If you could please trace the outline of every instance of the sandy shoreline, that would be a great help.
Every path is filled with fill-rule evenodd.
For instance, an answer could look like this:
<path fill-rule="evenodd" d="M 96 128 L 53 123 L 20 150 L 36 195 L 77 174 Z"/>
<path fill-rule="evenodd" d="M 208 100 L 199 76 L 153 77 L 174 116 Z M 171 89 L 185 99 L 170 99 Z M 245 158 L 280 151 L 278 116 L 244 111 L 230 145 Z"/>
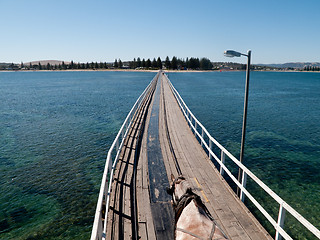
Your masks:
<path fill-rule="evenodd" d="M 154 72 L 156 73 L 160 70 L 144 70 L 126 69 L 68 69 L 64 70 L 0 70 L 0 72 Z M 215 71 L 211 70 L 206 70 L 208 71 L 202 70 L 162 70 L 165 72 L 220 72 L 216 70 Z"/>

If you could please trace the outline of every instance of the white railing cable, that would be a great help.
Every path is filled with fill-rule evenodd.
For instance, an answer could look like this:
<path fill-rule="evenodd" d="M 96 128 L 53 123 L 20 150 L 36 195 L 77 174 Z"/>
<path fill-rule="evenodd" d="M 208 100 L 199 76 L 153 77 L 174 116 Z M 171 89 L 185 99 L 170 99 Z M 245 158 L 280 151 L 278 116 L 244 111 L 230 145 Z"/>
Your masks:
<path fill-rule="evenodd" d="M 108 214 L 109 204 L 110 199 L 111 185 L 113 178 L 113 173 L 122 147 L 124 143 L 124 139 L 126 138 L 130 128 L 135 115 L 136 111 L 140 106 L 143 100 L 151 87 L 153 82 L 157 79 L 160 73 L 158 73 L 152 80 L 139 97 L 136 101 L 134 105 L 131 109 L 121 127 L 108 152 L 107 156 L 103 175 L 101 183 L 97 205 L 96 209 L 94 222 L 91 235 L 91 240 L 100 240 L 106 238 L 106 226 Z M 104 201 L 106 207 L 105 212 L 105 216 L 102 216 Z M 112 153 L 115 149 L 116 155 L 114 159 L 112 159 Z M 104 224 L 102 224 L 104 218 Z M 109 176 L 109 182 L 108 179 L 108 174 Z M 121 140 L 121 143 L 118 142 Z"/>
<path fill-rule="evenodd" d="M 244 199 L 244 196 L 248 197 L 251 201 L 274 227 L 276 231 L 276 239 L 281 239 L 281 237 L 288 240 L 293 239 L 283 230 L 285 212 L 288 212 L 298 221 L 319 239 L 320 239 L 320 231 L 282 199 L 265 184 L 248 169 L 237 159 L 212 137 L 206 129 L 198 120 L 193 114 L 185 103 L 182 98 L 178 92 L 174 87 L 166 75 L 166 78 L 173 93 L 181 110 L 185 117 L 191 129 L 194 133 L 196 137 L 198 136 L 200 144 L 204 148 L 208 151 L 209 157 L 215 159 L 220 166 L 220 174 L 226 173 L 239 188 L 240 188 L 241 192 L 242 200 Z M 225 155 L 237 165 L 242 170 L 245 177 L 249 177 L 260 187 L 274 199 L 278 203 L 280 208 L 278 218 L 278 222 L 273 219 L 270 215 L 257 201 L 248 191 L 245 186 L 245 180 L 242 185 L 238 180 L 238 179 L 234 177 L 230 170 L 226 167 L 225 162 Z M 221 150 L 221 158 L 218 158 L 212 150 L 213 144 Z M 208 144 L 203 137 L 206 135 L 208 139 Z M 198 132 L 198 128 L 202 128 L 200 132 Z"/>

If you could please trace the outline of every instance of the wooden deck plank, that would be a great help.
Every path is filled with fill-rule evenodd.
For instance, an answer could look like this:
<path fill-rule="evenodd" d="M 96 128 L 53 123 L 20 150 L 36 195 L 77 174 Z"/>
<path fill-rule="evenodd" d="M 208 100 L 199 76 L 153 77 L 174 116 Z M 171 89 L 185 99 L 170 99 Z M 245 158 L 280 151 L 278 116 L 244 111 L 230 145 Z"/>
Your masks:
<path fill-rule="evenodd" d="M 164 110 L 166 110 L 166 114 L 170 137 L 175 154 L 183 174 L 188 179 L 191 186 L 202 199 L 218 224 L 230 239 L 248 240 L 249 239 L 272 239 L 239 199 L 226 182 L 215 167 L 192 133 L 173 95 L 167 82 L 163 80 L 161 90 L 161 95 L 159 111 L 159 139 L 164 163 L 169 179 L 172 172 L 177 177 L 177 172 L 168 142 L 165 125 Z M 132 239 L 130 214 L 131 215 L 130 185 L 133 168 L 130 164 L 134 162 L 134 157 L 128 155 L 129 151 L 128 146 L 136 140 L 130 137 L 126 141 L 127 148 L 123 148 L 114 174 L 113 191 L 117 190 L 122 178 L 128 185 L 123 186 L 123 193 L 115 193 L 110 200 L 110 205 L 112 208 L 109 213 L 113 216 L 112 220 L 108 220 L 107 235 L 107 239 L 119 239 L 120 237 L 117 232 L 119 227 L 119 220 L 118 211 L 122 209 L 124 216 L 123 220 L 124 224 L 124 239 Z M 149 123 L 151 110 L 149 110 L 146 121 L 145 130 L 142 141 L 140 156 L 137 167 L 137 200 L 139 233 L 140 239 L 145 239 L 156 240 L 156 235 L 154 220 L 152 217 L 151 210 L 148 168 L 147 143 L 147 131 Z M 129 173 L 129 175 L 122 177 L 123 172 Z M 118 201 L 123 196 L 123 202 Z"/>
<path fill-rule="evenodd" d="M 257 221 L 251 218 L 250 213 L 248 217 L 248 210 L 243 204 L 235 195 L 227 184 L 222 180 L 220 175 L 213 165 L 187 125 L 185 120 L 169 88 L 168 84 L 164 80 L 164 89 L 166 102 L 168 123 L 173 144 L 175 149 L 179 154 L 180 167 L 183 168 L 183 173 L 189 178 L 196 177 L 204 193 L 209 201 L 206 205 L 215 212 L 214 214 L 218 219 L 226 233 L 230 238 L 247 239 L 270 239 L 270 237 Z"/>
<path fill-rule="evenodd" d="M 131 184 L 134 171 L 134 167 L 135 155 L 139 132 L 142 127 L 143 117 L 146 113 L 144 110 L 145 103 L 149 101 L 146 97 L 141 109 L 136 112 L 133 122 L 120 153 L 119 159 L 115 168 L 110 199 L 110 204 L 109 213 L 107 221 L 107 230 L 106 239 L 132 239 L 132 213 L 131 209 L 132 197 L 131 189 L 133 185 Z M 142 193 L 142 178 L 140 180 L 141 191 Z M 140 170 L 141 175 L 142 177 L 142 172 Z"/>
<path fill-rule="evenodd" d="M 141 234 L 139 228 L 139 234 L 141 237 L 141 239 L 150 239 L 152 240 L 156 238 L 153 221 L 151 213 L 150 198 L 149 191 L 148 174 L 148 170 L 147 147 L 147 131 L 150 119 L 151 110 L 151 106 L 146 119 L 145 131 L 143 136 L 140 156 L 138 164 L 138 169 L 141 168 L 141 195 L 137 195 L 137 199 L 139 222 L 139 227 L 141 223 L 145 223 L 145 226 L 147 238 L 143 238 L 144 230 Z M 151 104 L 152 107 L 153 100 Z"/>

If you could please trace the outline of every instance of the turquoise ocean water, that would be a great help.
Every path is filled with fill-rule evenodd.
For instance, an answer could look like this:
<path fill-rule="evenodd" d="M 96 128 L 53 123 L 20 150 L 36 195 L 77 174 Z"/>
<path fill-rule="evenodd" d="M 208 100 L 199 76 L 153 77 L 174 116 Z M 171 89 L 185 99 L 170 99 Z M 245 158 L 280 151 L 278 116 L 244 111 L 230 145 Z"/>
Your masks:
<path fill-rule="evenodd" d="M 137 98 L 153 77 L 155 73 L 97 72 L 1 72 L 0 77 L 0 234 L 0 239 L 88 239 L 90 235 L 98 193 L 107 151 L 127 114 Z M 251 76 L 245 158 L 245 164 L 261 179 L 312 223 L 320 229 L 320 124 L 320 74 L 312 73 L 281 73 L 253 72 Z M 245 72 L 215 72 L 213 73 L 169 73 L 169 77 L 188 105 L 197 117 L 217 140 L 237 157 L 239 153 L 242 121 L 243 97 Z M 252 188 L 257 197 L 269 211 L 276 214 L 279 208 L 252 183 L 248 181 L 248 187 Z M 288 230 L 293 233 L 296 239 L 312 239 L 301 230 L 300 226 L 288 216 Z M 263 217 L 257 217 L 264 223 Z M 271 228 L 265 223 L 267 230 Z"/>

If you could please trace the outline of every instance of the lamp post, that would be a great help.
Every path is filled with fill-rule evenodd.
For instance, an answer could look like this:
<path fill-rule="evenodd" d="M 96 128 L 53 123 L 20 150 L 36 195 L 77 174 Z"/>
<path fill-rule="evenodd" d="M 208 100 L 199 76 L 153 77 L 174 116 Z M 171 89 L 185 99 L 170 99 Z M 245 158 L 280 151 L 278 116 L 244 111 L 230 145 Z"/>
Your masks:
<path fill-rule="evenodd" d="M 246 80 L 245 89 L 244 110 L 243 115 L 242 136 L 241 140 L 240 159 L 241 164 L 243 161 L 244 151 L 245 137 L 246 131 L 247 111 L 248 102 L 249 86 L 250 65 L 251 57 L 251 50 L 247 50 L 247 54 L 245 54 L 231 50 L 228 50 L 224 52 L 225 56 L 230 57 L 237 57 L 246 56 L 247 58 Z M 238 180 L 245 188 L 246 182 L 246 174 L 243 174 L 242 170 L 243 169 L 239 168 L 238 176 Z M 243 202 L 245 196 L 242 190 L 241 192 L 238 186 L 237 189 L 237 194 Z"/>

